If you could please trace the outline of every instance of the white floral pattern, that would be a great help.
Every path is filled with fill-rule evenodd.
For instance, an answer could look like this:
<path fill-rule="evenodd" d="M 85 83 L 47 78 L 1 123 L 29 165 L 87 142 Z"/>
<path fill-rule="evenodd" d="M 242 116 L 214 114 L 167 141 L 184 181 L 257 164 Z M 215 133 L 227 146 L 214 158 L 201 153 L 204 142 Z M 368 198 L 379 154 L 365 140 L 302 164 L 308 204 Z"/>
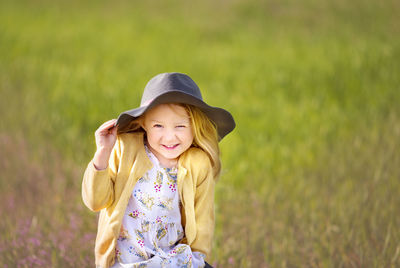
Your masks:
<path fill-rule="evenodd" d="M 204 254 L 197 252 L 192 252 L 190 246 L 178 242 L 184 237 L 184 233 L 181 223 L 180 206 L 179 195 L 177 191 L 177 169 L 163 168 L 157 159 L 146 146 L 146 152 L 153 164 L 153 168 L 150 170 L 139 180 L 134 189 L 123 218 L 120 235 L 117 241 L 116 252 L 116 261 L 112 268 L 123 267 L 123 268 L 144 267 L 205 267 Z"/>

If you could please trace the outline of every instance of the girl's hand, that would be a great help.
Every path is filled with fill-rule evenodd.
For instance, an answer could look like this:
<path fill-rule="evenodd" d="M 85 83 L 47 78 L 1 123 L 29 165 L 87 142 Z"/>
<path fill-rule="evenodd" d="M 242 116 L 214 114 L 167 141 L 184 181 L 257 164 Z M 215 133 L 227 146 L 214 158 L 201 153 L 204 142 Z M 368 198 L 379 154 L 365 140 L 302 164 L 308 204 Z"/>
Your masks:
<path fill-rule="evenodd" d="M 94 157 L 93 162 L 97 169 L 103 169 L 107 168 L 110 155 L 113 148 L 115 144 L 117 137 L 117 129 L 118 127 L 114 125 L 117 119 L 113 119 L 104 123 L 95 131 L 95 135 L 97 150 Z"/>
<path fill-rule="evenodd" d="M 111 152 L 113 148 L 116 141 L 117 135 L 117 126 L 114 126 L 116 119 L 112 119 L 104 123 L 96 130 L 95 135 L 97 150 L 108 150 Z"/>

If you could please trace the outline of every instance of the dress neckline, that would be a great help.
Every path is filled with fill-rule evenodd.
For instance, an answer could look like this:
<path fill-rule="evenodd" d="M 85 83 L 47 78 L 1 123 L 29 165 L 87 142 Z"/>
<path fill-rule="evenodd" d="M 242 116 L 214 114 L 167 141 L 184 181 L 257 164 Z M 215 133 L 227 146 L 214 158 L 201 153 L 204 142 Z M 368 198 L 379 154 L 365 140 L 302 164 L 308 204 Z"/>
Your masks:
<path fill-rule="evenodd" d="M 147 155 L 151 161 L 156 167 L 164 169 L 169 173 L 177 172 L 178 168 L 177 166 L 170 167 L 166 167 L 162 165 L 156 156 L 152 153 L 147 144 L 147 142 L 145 142 L 144 146 Z"/>

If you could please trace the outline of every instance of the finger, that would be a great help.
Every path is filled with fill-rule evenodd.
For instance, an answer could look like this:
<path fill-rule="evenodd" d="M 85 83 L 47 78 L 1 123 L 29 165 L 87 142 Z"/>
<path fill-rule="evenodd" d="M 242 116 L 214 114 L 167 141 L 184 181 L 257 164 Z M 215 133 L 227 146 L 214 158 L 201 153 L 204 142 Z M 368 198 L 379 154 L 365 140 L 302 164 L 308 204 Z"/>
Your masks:
<path fill-rule="evenodd" d="M 118 126 L 116 125 L 117 126 L 114 125 L 113 127 L 109 129 L 109 133 L 113 134 L 111 135 L 116 135 L 117 134 Z"/>
<path fill-rule="evenodd" d="M 107 130 L 113 127 L 116 121 L 116 119 L 112 119 L 112 120 L 107 121 L 101 125 L 98 129 L 98 130 L 103 131 L 103 130 Z"/>

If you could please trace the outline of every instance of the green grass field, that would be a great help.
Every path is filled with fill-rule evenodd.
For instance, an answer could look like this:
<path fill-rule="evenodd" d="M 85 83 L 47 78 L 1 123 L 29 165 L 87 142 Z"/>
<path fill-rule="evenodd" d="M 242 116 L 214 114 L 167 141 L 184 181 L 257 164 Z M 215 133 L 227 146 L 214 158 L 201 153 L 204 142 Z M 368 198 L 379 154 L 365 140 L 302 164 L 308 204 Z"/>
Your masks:
<path fill-rule="evenodd" d="M 141 94 L 147 81 L 158 73 L 175 71 L 187 73 L 199 84 L 205 99 L 210 105 L 221 106 L 232 112 L 238 127 L 221 142 L 223 172 L 216 189 L 216 233 L 211 263 L 216 267 L 400 267 L 400 15 L 400 2 L 392 0 L 316 1 L 272 0 L 192 1 L 46 1 L 4 1 L 0 3 L 0 195 L 0 263 L 5 267 L 94 267 L 93 251 L 97 217 L 82 204 L 80 190 L 83 172 L 95 151 L 94 132 L 101 123 L 139 105 Z"/>

